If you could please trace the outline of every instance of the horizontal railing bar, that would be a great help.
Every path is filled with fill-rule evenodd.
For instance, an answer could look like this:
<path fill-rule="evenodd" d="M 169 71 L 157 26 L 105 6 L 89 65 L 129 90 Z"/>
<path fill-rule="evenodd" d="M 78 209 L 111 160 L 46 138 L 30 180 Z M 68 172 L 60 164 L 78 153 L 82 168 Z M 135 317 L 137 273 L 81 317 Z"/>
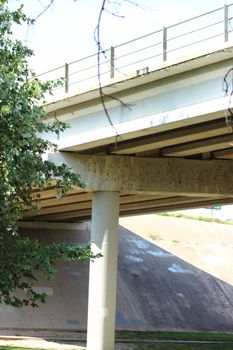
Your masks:
<path fill-rule="evenodd" d="M 172 25 L 165 27 L 168 29 L 176 26 L 196 19 L 212 13 L 219 11 L 223 9 L 222 7 L 215 9 L 210 11 L 206 13 L 195 16 L 183 21 L 181 21 Z M 126 45 L 135 41 L 140 40 L 147 37 L 151 35 L 153 35 L 157 33 L 162 32 L 162 29 L 159 29 L 159 30 L 152 32 L 148 34 L 144 35 L 132 40 L 125 42 L 121 44 L 116 45 L 115 48 L 122 47 L 120 46 Z"/>
<path fill-rule="evenodd" d="M 71 76 L 79 73 L 82 72 L 89 70 L 93 68 L 96 68 L 96 64 L 88 67 L 86 67 L 80 70 L 70 73 L 69 72 L 69 76 Z M 101 62 L 100 61 L 99 66 L 109 63 L 107 61 L 105 62 Z"/>
<path fill-rule="evenodd" d="M 80 62 L 80 61 L 88 59 L 98 55 L 98 53 L 94 53 L 88 56 L 86 56 L 71 62 L 68 64 L 70 65 Z M 106 52 L 110 50 L 108 49 L 104 50 L 103 52 L 103 49 L 101 53 L 100 51 L 100 54 L 104 52 Z"/>
<path fill-rule="evenodd" d="M 160 29 L 137 38 L 117 45 L 111 48 L 102 51 L 98 53 L 91 54 L 42 73 L 35 76 L 36 77 L 42 77 L 46 78 L 47 75 L 51 74 L 60 76 L 62 68 L 64 70 L 62 76 L 64 79 L 65 67 L 68 67 L 75 71 L 67 73 L 67 82 L 69 77 L 74 77 L 72 82 L 69 81 L 69 86 L 93 79 L 98 79 L 98 77 L 109 74 L 109 78 L 115 76 L 111 74 L 112 61 L 114 66 L 114 71 L 127 76 L 127 74 L 120 71 L 128 67 L 136 65 L 145 61 L 145 66 L 151 64 L 150 61 L 155 58 L 163 56 L 163 61 L 167 59 L 167 54 L 217 38 L 224 34 L 224 30 L 219 34 L 220 28 L 218 27 L 220 24 L 229 23 L 227 33 L 230 34 L 233 30 L 231 23 L 232 16 L 224 19 L 224 8 L 232 9 L 233 3 L 221 7 L 184 20 L 174 24 L 167 26 L 163 29 Z M 74 76 L 79 74 L 83 75 L 97 67 L 97 66 L 101 66 L 103 71 L 99 74 L 92 75 L 76 81 Z M 162 35 L 165 30 L 168 34 L 170 30 L 178 27 L 175 31 L 179 34 L 169 37 L 165 36 L 165 42 L 162 41 Z M 197 20 L 205 17 L 208 16 L 205 23 L 200 23 L 199 28 Z M 171 49 L 167 48 L 167 44 L 173 42 L 172 47 L 178 44 L 182 45 Z M 195 41 L 195 37 L 191 37 L 196 33 L 200 33 L 199 36 L 201 39 Z M 151 41 L 147 40 L 144 47 L 140 47 L 143 44 L 142 39 L 150 38 Z M 121 48 L 128 45 L 128 46 L 120 55 Z M 152 54 L 155 52 L 160 50 L 159 46 L 163 45 L 160 53 Z M 101 58 L 101 62 L 97 63 L 97 59 L 100 54 Z M 119 61 L 121 61 L 122 66 L 119 67 L 115 66 L 116 62 L 119 66 Z M 214 36 L 208 33 L 208 29 L 213 32 Z M 182 24 L 190 24 L 187 29 L 187 25 L 182 28 Z M 58 87 L 52 90 L 57 90 L 62 89 L 62 87 Z M 149 57 L 143 57 L 149 54 L 153 55 Z M 86 67 L 81 68 L 79 63 L 83 63 L 81 65 Z M 130 58 L 130 56 L 135 55 L 136 57 Z M 93 59 L 96 59 L 96 63 L 94 64 Z M 185 40 L 189 43 L 184 44 Z M 80 68 L 82 69 L 75 70 L 75 68 Z M 140 69 L 144 69 L 139 67 L 134 67 Z M 221 15 L 223 19 L 219 19 Z M 175 34 L 172 30 L 171 34 Z M 73 66 L 77 63 L 77 67 Z M 175 44 L 175 39 L 178 42 Z M 136 59 L 135 62 L 131 60 Z M 52 78 L 55 79 L 61 79 L 59 78 Z"/>
<path fill-rule="evenodd" d="M 155 35 L 156 34 L 163 31 L 161 30 L 163 29 L 159 29 L 159 30 L 152 32 L 142 36 L 138 37 L 135 39 L 130 40 L 126 42 L 116 45 L 115 48 L 118 48 L 131 43 L 145 38 L 149 36 Z"/>
<path fill-rule="evenodd" d="M 63 66 L 65 65 L 61 65 L 61 66 L 55 68 L 45 72 L 38 74 L 36 74 L 36 77 L 40 77 L 39 76 L 48 74 L 57 70 L 59 70 L 65 67 Z"/>
<path fill-rule="evenodd" d="M 149 60 L 156 57 L 162 56 L 162 52 L 161 54 L 154 55 L 150 57 L 145 59 L 146 58 L 133 62 L 132 62 L 126 65 L 118 67 L 119 70 L 126 67 L 139 63 L 144 61 Z"/>
<path fill-rule="evenodd" d="M 212 39 L 216 37 L 218 37 L 222 35 L 222 33 L 215 35 L 201 40 L 193 42 L 189 44 L 187 44 L 183 46 L 178 47 L 170 50 L 167 52 L 173 52 L 177 50 L 179 50 L 183 48 L 197 44 L 202 42 L 205 41 Z"/>
<path fill-rule="evenodd" d="M 212 13 L 217 12 L 224 9 L 222 8 L 224 7 L 220 7 L 220 8 L 215 9 L 205 13 L 198 15 L 182 21 L 166 27 L 168 28 L 166 29 L 172 28 L 179 25 L 186 23 L 199 18 L 203 17 Z"/>
<path fill-rule="evenodd" d="M 86 77 L 81 79 L 70 82 L 69 86 L 70 85 L 71 85 L 77 82 L 78 82 L 91 79 L 91 78 L 98 77 L 98 76 L 97 72 L 96 74 L 89 76 Z M 104 71 L 106 72 L 102 72 L 98 75 L 102 76 L 101 75 L 110 73 L 110 71 Z"/>
<path fill-rule="evenodd" d="M 119 60 L 120 59 L 128 56 L 141 51 L 148 50 L 146 49 L 151 48 L 162 44 L 162 40 L 161 42 L 148 46 L 141 48 L 143 49 L 137 49 L 139 50 L 132 51 L 126 54 L 116 57 L 115 56 L 115 61 Z"/>
<path fill-rule="evenodd" d="M 98 74 L 88 77 L 86 77 L 83 79 L 70 83 L 69 86 L 74 85 L 81 82 L 89 80 L 94 78 L 98 79 L 98 77 L 103 75 L 108 74 L 111 72 L 109 71 L 105 72 L 103 72 L 98 75 Z"/>
<path fill-rule="evenodd" d="M 168 39 L 167 40 L 167 41 L 171 41 L 176 39 L 182 37 L 195 33 L 204 29 L 206 29 L 214 26 L 218 24 L 223 23 L 223 21 L 218 21 L 220 22 L 216 22 L 212 24 L 210 24 L 206 26 L 196 29 L 192 31 L 186 32 L 177 36 L 172 37 Z"/>

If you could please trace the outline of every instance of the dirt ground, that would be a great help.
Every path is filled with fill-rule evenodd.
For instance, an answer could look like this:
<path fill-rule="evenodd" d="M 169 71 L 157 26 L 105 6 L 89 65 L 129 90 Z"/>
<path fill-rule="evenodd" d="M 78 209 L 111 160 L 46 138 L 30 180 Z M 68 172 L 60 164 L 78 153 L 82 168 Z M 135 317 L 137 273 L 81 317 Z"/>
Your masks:
<path fill-rule="evenodd" d="M 0 346 L 12 346 L 26 348 L 32 348 L 47 349 L 52 350 L 50 349 L 59 350 L 80 350 L 87 349 L 83 346 L 74 344 L 73 345 L 67 344 L 67 342 L 66 341 L 62 341 L 56 342 L 48 340 L 42 338 L 30 337 L 0 337 Z M 116 350 L 133 350 L 133 346 L 129 344 L 118 343 L 117 345 L 116 343 Z"/>
<path fill-rule="evenodd" d="M 0 340 L 0 346 L 10 346 L 21 347 L 30 348 L 51 349 L 63 349 L 72 350 L 83 349 L 83 345 L 82 347 L 75 345 L 70 345 L 62 343 L 58 343 L 53 341 L 49 341 L 42 338 L 20 337 L 12 337 L 14 338 L 8 337 L 10 338 L 6 337 L 5 338 L 1 337 Z"/>

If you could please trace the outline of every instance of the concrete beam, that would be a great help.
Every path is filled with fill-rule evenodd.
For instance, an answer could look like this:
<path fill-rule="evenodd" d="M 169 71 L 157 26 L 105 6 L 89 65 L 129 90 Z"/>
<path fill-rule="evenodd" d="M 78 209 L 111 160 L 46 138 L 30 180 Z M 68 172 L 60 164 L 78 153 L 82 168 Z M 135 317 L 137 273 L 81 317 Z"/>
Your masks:
<path fill-rule="evenodd" d="M 141 193 L 150 193 L 162 195 L 196 196 L 203 197 L 233 197 L 233 161 L 229 160 L 197 160 L 173 158 L 141 158 L 125 156 L 104 156 L 78 155 L 67 153 L 58 153 L 56 154 L 49 154 L 48 159 L 58 164 L 65 163 L 71 167 L 75 173 L 79 173 L 86 182 L 88 190 L 97 191 L 113 191 Z"/>

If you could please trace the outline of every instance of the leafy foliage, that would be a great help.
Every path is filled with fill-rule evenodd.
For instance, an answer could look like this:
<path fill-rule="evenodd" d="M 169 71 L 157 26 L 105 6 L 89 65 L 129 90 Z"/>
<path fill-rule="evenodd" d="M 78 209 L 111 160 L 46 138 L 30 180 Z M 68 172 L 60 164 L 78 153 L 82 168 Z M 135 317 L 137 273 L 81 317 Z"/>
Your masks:
<path fill-rule="evenodd" d="M 20 237 L 17 231 L 17 223 L 22 217 L 22 207 L 33 208 L 32 195 L 32 190 L 36 188 L 43 190 L 51 181 L 55 185 L 60 195 L 64 195 L 73 185 L 84 187 L 84 184 L 79 175 L 73 173 L 65 164 L 58 166 L 51 162 L 42 160 L 42 155 L 48 151 L 55 151 L 57 146 L 39 137 L 40 133 L 53 132 L 58 134 L 66 128 L 65 124 L 58 121 L 51 123 L 45 123 L 45 111 L 41 105 L 46 93 L 50 93 L 55 83 L 50 81 L 42 82 L 33 75 L 28 66 L 27 60 L 33 53 L 30 49 L 23 45 L 21 41 L 12 39 L 12 25 L 32 22 L 23 12 L 22 7 L 15 11 L 10 11 L 7 5 L 7 1 L 0 0 L 0 141 L 0 273 L 0 301 L 19 307 L 26 305 L 37 306 L 38 301 L 45 302 L 45 295 L 37 293 L 32 289 L 36 279 L 36 271 L 40 271 L 50 279 L 55 271 L 55 263 L 57 259 L 82 261 L 94 257 L 89 246 L 83 248 L 62 244 L 45 246 L 36 241 Z"/>

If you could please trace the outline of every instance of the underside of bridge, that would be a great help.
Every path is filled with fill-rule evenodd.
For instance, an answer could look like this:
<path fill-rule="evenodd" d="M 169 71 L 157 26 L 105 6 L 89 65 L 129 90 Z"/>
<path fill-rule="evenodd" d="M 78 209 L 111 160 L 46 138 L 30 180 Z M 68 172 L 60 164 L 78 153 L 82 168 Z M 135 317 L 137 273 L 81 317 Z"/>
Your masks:
<path fill-rule="evenodd" d="M 114 350 L 114 333 L 116 290 L 117 242 L 118 217 L 151 212 L 156 212 L 199 207 L 215 204 L 233 204 L 233 147 L 232 118 L 229 108 L 233 105 L 230 97 L 218 93 L 219 83 L 223 80 L 223 75 L 231 66 L 232 48 L 223 50 L 175 65 L 124 81 L 113 83 L 106 87 L 106 104 L 115 119 L 116 130 L 124 130 L 116 137 L 115 129 L 105 127 L 106 117 L 97 89 L 52 103 L 48 107 L 48 118 L 56 118 L 70 122 L 73 134 L 68 134 L 58 142 L 59 152 L 55 154 L 49 154 L 47 158 L 58 164 L 66 163 L 75 172 L 81 174 L 86 184 L 86 189 L 76 188 L 61 200 L 57 200 L 55 188 L 49 187 L 41 193 L 40 210 L 36 212 L 24 211 L 23 221 L 44 222 L 75 222 L 92 219 L 92 239 L 94 250 L 103 252 L 103 257 L 90 265 L 88 336 L 88 350 Z M 174 105 L 173 110 L 166 107 L 170 102 Z M 183 104 L 182 110 L 176 108 L 179 103 Z M 167 92 L 165 103 L 160 103 Z M 155 108 L 154 116 L 149 116 Z M 128 112 L 127 105 L 132 107 Z M 142 95 L 146 99 L 142 103 Z"/>
<path fill-rule="evenodd" d="M 226 74 L 232 67 L 232 55 L 233 47 L 226 44 L 225 48 L 191 59 L 180 60 L 175 64 L 166 64 L 151 72 L 123 80 L 109 82 L 104 86 L 105 106 L 109 111 L 114 128 L 110 124 L 102 106 L 98 88 L 86 91 L 49 103 L 47 107 L 48 119 L 57 118 L 70 124 L 70 131 L 61 136 L 60 140 L 51 140 L 58 143 L 59 154 L 47 156 L 59 164 L 63 162 L 69 164 L 74 171 L 82 175 L 87 184 L 85 189 L 75 189 L 61 200 L 56 200 L 56 190 L 51 186 L 41 193 L 41 209 L 37 212 L 24 212 L 24 221 L 77 222 L 91 218 L 93 191 L 117 191 L 120 195 L 119 209 L 121 216 L 199 207 L 215 204 L 233 204 L 232 176 L 233 140 L 233 117 L 232 112 L 233 102 L 230 95 L 225 95 L 222 89 L 223 81 L 231 87 L 232 81 Z"/>
<path fill-rule="evenodd" d="M 119 141 L 116 146 L 112 143 L 85 151 L 62 152 L 58 155 L 50 155 L 50 159 L 60 163 L 64 162 L 70 164 L 71 168 L 82 175 L 87 183 L 87 189 L 75 189 L 62 199 L 58 200 L 55 188 L 49 187 L 41 193 L 41 209 L 37 212 L 24 212 L 24 221 L 69 222 L 76 222 L 91 219 L 92 195 L 93 191 L 106 190 L 120 191 L 120 216 L 126 216 L 151 212 L 159 212 L 201 207 L 217 204 L 233 204 L 232 178 L 233 138 L 230 123 L 231 119 L 223 116 L 226 111 L 220 113 L 212 120 L 191 125 L 172 128 L 167 131 L 124 141 Z M 35 189 L 34 196 L 39 193 Z"/>
<path fill-rule="evenodd" d="M 75 222 L 88 219 L 92 219 L 91 239 L 94 252 L 103 254 L 102 258 L 90 263 L 89 280 L 88 314 L 87 335 L 87 350 L 114 350 L 115 325 L 116 313 L 118 240 L 118 221 L 119 215 L 131 215 L 140 213 L 173 210 L 190 207 L 205 206 L 217 203 L 225 204 L 233 202 L 233 184 L 232 180 L 233 166 L 232 160 L 224 159 L 214 159 L 210 160 L 166 157 L 155 158 L 151 157 L 137 157 L 129 155 L 82 155 L 66 152 L 49 155 L 49 159 L 58 164 L 65 163 L 72 167 L 73 171 L 82 175 L 86 182 L 87 186 L 85 190 L 75 189 L 67 196 L 60 201 L 56 200 L 56 192 L 54 188 L 49 188 L 41 193 L 41 209 L 37 212 L 24 211 L 24 221 L 36 221 L 40 228 L 40 222 L 66 222 Z"/>
<path fill-rule="evenodd" d="M 233 204 L 233 189 L 232 178 L 233 166 L 232 161 L 224 160 L 207 160 L 203 161 L 187 159 L 167 158 L 138 158 L 127 156 L 79 156 L 64 153 L 60 155 L 51 155 L 52 160 L 56 159 L 60 163 L 64 162 L 71 165 L 74 171 L 81 173 L 88 183 L 87 189 L 75 189 L 63 198 L 58 200 L 56 189 L 52 186 L 41 192 L 40 208 L 39 212 L 24 211 L 24 221 L 67 222 L 76 222 L 91 219 L 91 214 L 93 191 L 116 191 L 120 193 L 119 216 L 128 216 L 143 213 L 158 212 L 208 206 L 215 204 Z M 33 194 L 38 195 L 36 189 Z"/>

